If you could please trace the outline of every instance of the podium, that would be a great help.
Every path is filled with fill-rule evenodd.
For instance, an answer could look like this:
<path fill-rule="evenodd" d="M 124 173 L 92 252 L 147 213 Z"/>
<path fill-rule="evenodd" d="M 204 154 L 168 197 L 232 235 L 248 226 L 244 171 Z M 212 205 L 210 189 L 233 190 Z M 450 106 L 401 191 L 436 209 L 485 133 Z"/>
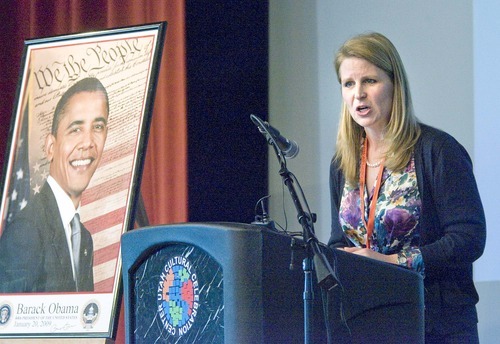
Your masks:
<path fill-rule="evenodd" d="M 186 223 L 137 229 L 123 234 L 121 245 L 127 343 L 304 343 L 304 274 L 301 264 L 306 255 L 301 241 L 263 226 L 233 223 Z M 398 342 L 423 343 L 423 285 L 421 276 L 401 268 L 344 252 L 325 249 L 326 256 L 332 265 L 339 283 L 329 291 L 321 291 L 314 282 L 312 343 L 336 342 L 345 343 L 362 343 L 381 342 L 376 339 L 405 338 Z M 289 270 L 291 262 L 296 266 Z"/>
<path fill-rule="evenodd" d="M 424 311 L 424 294 L 423 277 L 417 273 L 398 266 L 378 261 L 339 250 L 325 251 L 340 283 L 325 294 L 329 343 L 390 343 L 423 344 L 425 340 Z"/>
<path fill-rule="evenodd" d="M 122 252 L 126 334 L 127 343 L 134 343 L 304 343 L 303 296 L 304 281 L 301 263 L 306 254 L 302 248 L 291 248 L 292 238 L 263 226 L 231 223 L 187 223 L 137 229 L 123 234 L 121 244 Z M 315 343 L 326 343 L 326 332 L 322 315 L 321 296 L 318 290 L 315 294 L 313 339 Z M 295 265 L 293 270 L 289 269 L 292 257 Z"/>

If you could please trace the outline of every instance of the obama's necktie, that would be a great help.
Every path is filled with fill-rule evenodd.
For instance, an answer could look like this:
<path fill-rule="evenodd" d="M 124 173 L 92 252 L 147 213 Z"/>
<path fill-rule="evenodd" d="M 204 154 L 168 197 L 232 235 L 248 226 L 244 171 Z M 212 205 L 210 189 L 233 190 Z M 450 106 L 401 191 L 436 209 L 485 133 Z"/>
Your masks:
<path fill-rule="evenodd" d="M 80 214 L 76 213 L 71 222 L 71 238 L 73 258 L 75 274 L 75 278 L 76 288 L 78 292 L 79 262 L 80 255 L 81 235 L 81 228 L 79 215 Z"/>

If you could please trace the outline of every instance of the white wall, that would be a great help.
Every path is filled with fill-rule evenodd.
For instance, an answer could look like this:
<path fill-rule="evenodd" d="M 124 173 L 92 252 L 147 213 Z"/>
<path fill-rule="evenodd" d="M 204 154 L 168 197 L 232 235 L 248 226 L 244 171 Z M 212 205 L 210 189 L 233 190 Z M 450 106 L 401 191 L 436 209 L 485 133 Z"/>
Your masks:
<path fill-rule="evenodd" d="M 500 123 L 497 107 L 500 70 L 496 61 L 499 55 L 500 25 L 495 17 L 500 9 L 500 3 L 484 0 L 369 0 L 334 1 L 330 0 L 270 0 L 270 122 L 286 136 L 298 142 L 301 149 L 299 155 L 288 163 L 288 168 L 299 178 L 313 212 L 318 214 L 316 232 L 321 241 L 328 241 L 330 222 L 330 206 L 328 182 L 328 167 L 333 154 L 340 104 L 340 94 L 332 64 L 334 52 L 348 37 L 367 31 L 378 31 L 389 37 L 398 48 L 409 76 L 415 110 L 420 120 L 450 133 L 465 146 L 475 163 L 475 172 L 486 212 L 488 227 L 488 242 L 485 254 L 475 265 L 475 279 L 481 298 L 478 308 L 480 313 L 480 334 L 482 343 L 494 342 L 500 335 L 500 307 L 492 307 L 497 297 L 491 292 L 500 286 L 500 259 L 493 249 L 495 244 L 500 242 L 500 232 L 496 229 L 499 215 L 494 197 L 500 196 L 500 185 L 494 177 L 499 172 L 490 165 L 500 157 L 498 136 Z M 284 223 L 282 187 L 274 152 L 270 151 L 270 170 L 271 214 L 279 223 Z M 287 190 L 284 190 L 289 229 L 300 230 Z"/>
<path fill-rule="evenodd" d="M 500 84 L 494 80 L 500 76 L 499 60 L 500 52 L 500 23 L 496 15 L 500 10 L 500 2 L 483 1 L 474 1 L 474 80 L 475 148 L 475 172 L 487 216 L 488 234 L 486 251 L 476 269 L 476 280 L 487 281 L 500 280 L 500 260 L 495 248 L 500 241 L 500 232 L 497 227 L 500 222 L 500 215 L 498 197 L 500 193 L 498 178 L 500 167 L 498 160 L 500 156 L 500 142 L 498 138 L 500 131 L 500 109 L 497 105 L 499 101 Z"/>
<path fill-rule="evenodd" d="M 307 198 L 313 211 L 319 214 L 325 211 L 319 211 L 317 197 L 321 196 L 320 183 L 322 170 L 318 168 L 319 145 L 321 147 L 321 139 L 318 134 L 318 130 L 321 126 L 317 97 L 319 89 L 318 81 L 319 73 L 316 53 L 318 46 L 317 29 L 315 25 L 316 10 L 313 1 L 281 1 L 270 1 L 270 97 L 270 123 L 278 128 L 282 134 L 297 141 L 300 147 L 299 157 L 289 161 L 287 165 L 289 170 L 296 175 L 302 185 L 307 191 Z M 286 219 L 283 214 L 281 178 L 278 173 L 280 167 L 273 150 L 269 150 L 269 173 L 271 198 L 270 207 L 271 213 L 278 222 L 284 224 Z M 284 190 L 287 204 L 287 217 L 290 231 L 301 231 L 296 218 L 297 214 L 288 194 L 288 190 Z"/>
<path fill-rule="evenodd" d="M 478 308 L 480 318 L 479 329 L 483 339 L 488 339 L 482 342 L 498 342 L 500 335 L 500 299 L 497 294 L 500 287 L 500 259 L 496 247 L 500 242 L 500 233 L 499 229 L 500 217 L 498 197 L 500 193 L 500 185 L 498 181 L 500 166 L 498 159 L 500 155 L 500 143 L 498 139 L 500 131 L 500 111 L 497 105 L 499 98 L 500 85 L 496 81 L 500 76 L 499 62 L 500 48 L 500 23 L 496 15 L 500 10 L 500 3 L 496 1 L 480 0 L 475 0 L 473 8 L 474 74 L 474 107 L 475 129 L 474 143 L 475 159 L 475 172 L 486 213 L 488 230 L 486 249 L 484 254 L 475 266 L 475 275 L 476 285 L 481 296 Z"/>

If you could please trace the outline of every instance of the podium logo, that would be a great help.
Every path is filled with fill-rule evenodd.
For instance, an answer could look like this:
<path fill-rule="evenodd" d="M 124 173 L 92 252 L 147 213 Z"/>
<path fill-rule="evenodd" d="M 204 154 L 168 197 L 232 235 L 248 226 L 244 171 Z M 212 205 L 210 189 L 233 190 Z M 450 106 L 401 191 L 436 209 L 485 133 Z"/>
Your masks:
<path fill-rule="evenodd" d="M 192 327 L 195 321 L 199 305 L 199 291 L 197 275 L 191 263 L 186 257 L 180 256 L 176 256 L 169 259 L 162 271 L 160 278 L 157 297 L 158 305 L 158 311 L 161 322 L 168 333 L 173 336 L 180 337 L 186 334 Z"/>

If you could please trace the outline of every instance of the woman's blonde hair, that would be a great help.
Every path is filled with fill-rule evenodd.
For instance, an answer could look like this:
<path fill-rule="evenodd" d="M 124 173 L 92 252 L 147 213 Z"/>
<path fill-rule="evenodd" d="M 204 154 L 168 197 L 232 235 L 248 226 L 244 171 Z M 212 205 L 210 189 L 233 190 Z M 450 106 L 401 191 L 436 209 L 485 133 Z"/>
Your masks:
<path fill-rule="evenodd" d="M 420 127 L 413 110 L 409 85 L 402 61 L 394 45 L 384 35 L 377 33 L 369 33 L 356 36 L 345 42 L 338 51 L 335 57 L 335 68 L 339 82 L 341 82 L 339 71 L 340 66 L 345 59 L 354 57 L 363 59 L 373 64 L 384 71 L 393 82 L 394 90 L 391 114 L 384 137 L 387 146 L 385 165 L 389 170 L 400 171 L 404 169 L 412 156 L 413 148 L 420 135 Z M 364 136 L 364 128 L 357 124 L 352 118 L 345 103 L 342 101 L 342 106 L 336 146 L 336 152 L 334 156 L 345 176 L 347 182 L 356 185 L 359 177 L 359 164 L 361 152 L 360 146 Z"/>

